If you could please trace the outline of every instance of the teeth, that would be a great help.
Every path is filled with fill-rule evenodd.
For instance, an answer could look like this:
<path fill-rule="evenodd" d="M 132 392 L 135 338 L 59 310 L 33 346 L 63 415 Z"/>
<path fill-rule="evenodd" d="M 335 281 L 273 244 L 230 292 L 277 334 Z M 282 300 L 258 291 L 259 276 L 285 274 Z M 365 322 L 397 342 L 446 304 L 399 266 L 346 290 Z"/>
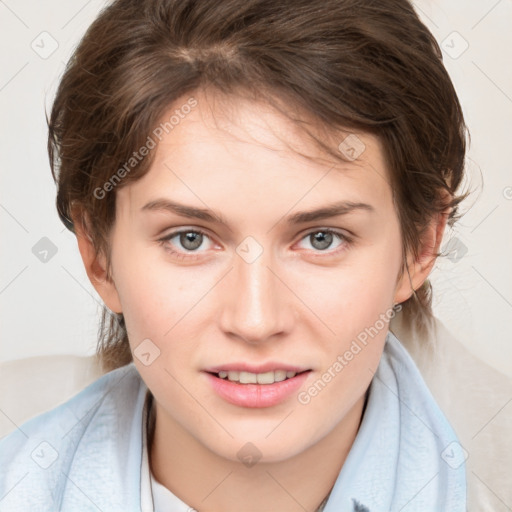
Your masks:
<path fill-rule="evenodd" d="M 271 371 L 269 372 L 257 374 L 257 380 L 258 384 L 271 384 L 275 382 L 274 377 L 274 372 Z"/>
<path fill-rule="evenodd" d="M 241 371 L 239 377 L 239 382 L 243 384 L 256 383 L 257 383 L 257 374 Z"/>
<path fill-rule="evenodd" d="M 286 371 L 282 370 L 278 370 L 274 372 L 274 380 L 277 382 L 284 381 L 286 378 Z"/>
<path fill-rule="evenodd" d="M 243 371 L 239 372 L 235 371 L 220 371 L 218 374 L 219 378 L 225 379 L 243 384 L 271 384 L 283 381 L 288 378 L 293 378 L 297 372 L 281 370 L 276 370 L 257 374 Z"/>
<path fill-rule="evenodd" d="M 235 371 L 229 371 L 228 374 L 228 380 L 233 381 L 239 381 L 239 372 Z"/>

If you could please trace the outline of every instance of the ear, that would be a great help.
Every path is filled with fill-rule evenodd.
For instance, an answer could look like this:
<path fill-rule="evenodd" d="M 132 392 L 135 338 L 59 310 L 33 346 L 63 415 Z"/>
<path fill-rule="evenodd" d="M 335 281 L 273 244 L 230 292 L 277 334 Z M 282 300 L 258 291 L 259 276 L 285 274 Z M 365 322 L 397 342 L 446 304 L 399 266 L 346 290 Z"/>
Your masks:
<path fill-rule="evenodd" d="M 414 291 L 420 288 L 430 273 L 435 263 L 448 219 L 450 208 L 433 217 L 422 237 L 421 244 L 418 253 L 418 257 L 415 261 L 412 254 L 407 255 L 407 267 L 399 278 L 395 291 L 394 304 L 402 303 L 410 298 Z"/>
<path fill-rule="evenodd" d="M 114 281 L 108 277 L 107 271 L 106 258 L 103 253 L 98 253 L 94 245 L 87 226 L 89 225 L 86 213 L 73 218 L 74 226 L 79 249 L 88 277 L 95 289 L 102 299 L 107 307 L 113 312 L 118 313 L 122 313 L 122 308 Z"/>

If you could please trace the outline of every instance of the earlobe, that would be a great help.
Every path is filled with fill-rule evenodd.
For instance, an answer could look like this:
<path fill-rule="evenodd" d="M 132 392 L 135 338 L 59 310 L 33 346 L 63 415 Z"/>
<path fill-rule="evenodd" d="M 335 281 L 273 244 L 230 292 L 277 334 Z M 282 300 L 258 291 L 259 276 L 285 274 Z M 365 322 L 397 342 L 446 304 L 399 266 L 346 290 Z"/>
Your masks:
<path fill-rule="evenodd" d="M 86 272 L 90 281 L 108 308 L 113 312 L 118 313 L 122 313 L 122 308 L 114 281 L 108 276 L 106 256 L 101 252 L 98 252 L 89 233 L 86 218 L 74 218 L 74 225 L 78 246 Z"/>
<path fill-rule="evenodd" d="M 435 263 L 447 222 L 450 210 L 446 210 L 439 214 L 431 221 L 422 237 L 422 242 L 416 260 L 411 253 L 407 258 L 407 264 L 398 281 L 395 292 L 394 303 L 400 303 L 405 301 L 413 295 L 414 291 L 420 288 L 429 275 Z"/>

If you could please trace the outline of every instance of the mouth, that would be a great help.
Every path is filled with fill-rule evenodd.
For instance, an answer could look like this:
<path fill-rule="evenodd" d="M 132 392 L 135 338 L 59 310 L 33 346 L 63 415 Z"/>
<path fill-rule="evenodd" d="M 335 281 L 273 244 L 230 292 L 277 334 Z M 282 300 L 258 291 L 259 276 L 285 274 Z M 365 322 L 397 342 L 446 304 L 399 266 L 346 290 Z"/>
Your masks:
<path fill-rule="evenodd" d="M 224 369 L 216 368 L 204 372 L 212 389 L 220 398 L 229 403 L 240 407 L 253 408 L 265 408 L 275 406 L 287 401 L 297 394 L 300 389 L 305 383 L 312 370 L 296 368 L 278 368 L 273 369 L 264 368 L 267 371 L 251 371 L 236 369 Z"/>
<path fill-rule="evenodd" d="M 245 371 L 222 370 L 218 372 L 208 372 L 215 377 L 235 383 L 240 384 L 255 384 L 268 385 L 292 379 L 298 375 L 311 371 L 312 370 L 297 371 L 299 372 L 288 370 L 280 369 L 278 370 L 256 373 Z"/>

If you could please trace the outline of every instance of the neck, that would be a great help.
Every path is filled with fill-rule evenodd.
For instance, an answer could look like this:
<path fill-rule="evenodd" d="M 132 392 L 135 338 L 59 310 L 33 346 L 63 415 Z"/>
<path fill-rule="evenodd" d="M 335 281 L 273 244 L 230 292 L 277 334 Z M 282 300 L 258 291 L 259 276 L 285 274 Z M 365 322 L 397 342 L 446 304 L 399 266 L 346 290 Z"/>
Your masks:
<path fill-rule="evenodd" d="M 159 404 L 153 401 L 148 422 L 148 452 L 150 467 L 154 478 L 189 506 L 200 512 L 207 510 L 231 512 L 239 511 L 256 512 L 263 510 L 278 510 L 284 512 L 302 512 L 306 510 L 316 511 L 324 502 L 335 482 L 357 434 L 366 403 L 367 394 L 361 397 L 332 431 L 318 442 L 302 452 L 283 461 L 266 463 L 261 461 L 248 468 L 240 462 L 226 459 L 213 452 L 192 436 L 160 408 Z"/>

